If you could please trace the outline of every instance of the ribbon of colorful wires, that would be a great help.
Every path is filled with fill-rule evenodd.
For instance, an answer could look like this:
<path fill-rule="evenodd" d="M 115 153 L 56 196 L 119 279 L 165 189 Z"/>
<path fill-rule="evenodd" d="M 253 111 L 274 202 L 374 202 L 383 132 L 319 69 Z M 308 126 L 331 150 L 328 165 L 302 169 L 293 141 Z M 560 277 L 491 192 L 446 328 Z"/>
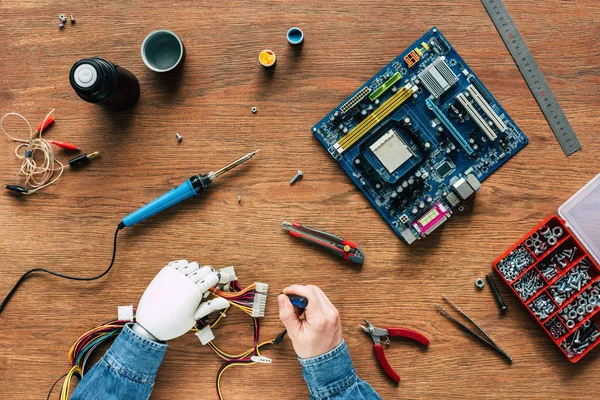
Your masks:
<path fill-rule="evenodd" d="M 81 380 L 86 372 L 87 363 L 90 356 L 102 343 L 115 338 L 129 321 L 112 320 L 90 330 L 78 338 L 69 351 L 69 360 L 71 364 L 71 371 L 57 379 L 48 394 L 48 400 L 57 383 L 64 377 L 65 379 L 61 388 L 59 400 L 67 400 L 71 389 L 71 383 L 74 377 Z M 245 366 L 257 363 L 252 358 L 252 356 L 261 356 L 260 351 L 265 346 L 279 344 L 288 332 L 284 330 L 276 338 L 260 343 L 259 339 L 260 327 L 259 318 L 252 318 L 254 327 L 253 347 L 243 353 L 232 355 L 222 350 L 212 341 L 206 345 L 225 362 L 219 369 L 216 378 L 216 390 L 218 399 L 222 400 L 221 381 L 223 373 L 232 366 Z M 230 304 L 240 309 L 251 316 L 254 296 L 255 283 L 242 290 L 237 281 L 231 281 L 230 286 L 231 292 L 223 291 L 215 288 L 211 289 L 214 295 L 226 298 Z M 211 324 L 207 318 L 199 320 L 192 330 L 196 332 L 207 326 L 214 327 L 219 323 L 229 308 L 226 308 Z"/>
<path fill-rule="evenodd" d="M 260 349 L 266 346 L 279 344 L 286 334 L 286 329 L 275 338 L 259 344 L 259 339 L 260 327 L 259 318 L 253 318 L 254 332 L 254 339 L 252 348 L 242 353 L 235 355 L 229 354 L 222 350 L 212 341 L 207 344 L 209 348 L 225 361 L 221 366 L 216 377 L 216 390 L 218 399 L 223 400 L 223 395 L 221 389 L 221 381 L 223 373 L 228 369 L 234 366 L 246 366 L 257 363 L 250 357 L 254 356 L 261 357 Z M 252 305 L 254 300 L 256 284 L 251 285 L 242 290 L 236 280 L 231 283 L 231 291 L 227 292 L 216 289 L 212 290 L 213 294 L 227 299 L 233 305 L 252 316 Z M 208 325 L 212 328 L 221 320 L 223 313 L 214 322 L 209 324 L 207 321 L 198 321 L 202 328 Z M 197 323 L 196 329 L 200 330 Z"/>
<path fill-rule="evenodd" d="M 102 343 L 115 338 L 129 321 L 112 320 L 92 329 L 80 336 L 70 349 L 68 357 L 71 364 L 71 368 L 69 372 L 58 379 L 49 391 L 47 399 L 49 399 L 52 391 L 61 378 L 65 377 L 59 396 L 59 400 L 68 400 L 72 381 L 74 376 L 80 381 L 87 371 L 86 366 L 90 356 Z"/>
<path fill-rule="evenodd" d="M 270 345 L 278 345 L 285 336 L 287 332 L 286 330 L 282 331 L 276 338 L 263 342 L 259 344 L 259 318 L 253 318 L 254 328 L 254 344 L 252 348 L 238 355 L 230 355 L 221 350 L 212 342 L 208 344 L 211 349 L 225 361 L 218 370 L 216 378 L 216 387 L 217 397 L 219 400 L 223 400 L 223 395 L 221 389 L 221 382 L 224 372 L 228 369 L 234 366 L 247 366 L 257 363 L 252 358 L 252 356 L 261 357 L 260 350 L 264 347 Z"/>

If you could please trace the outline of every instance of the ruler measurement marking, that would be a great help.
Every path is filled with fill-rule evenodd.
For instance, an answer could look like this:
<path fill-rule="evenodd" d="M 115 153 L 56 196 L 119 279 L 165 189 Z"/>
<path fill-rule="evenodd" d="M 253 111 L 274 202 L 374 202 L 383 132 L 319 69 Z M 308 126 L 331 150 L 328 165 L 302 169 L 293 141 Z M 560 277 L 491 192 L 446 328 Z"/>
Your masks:
<path fill-rule="evenodd" d="M 554 133 L 566 155 L 569 155 L 581 149 L 581 145 L 567 119 L 551 89 L 510 15 L 501 0 L 481 0 L 491 19 L 512 56 Z"/>

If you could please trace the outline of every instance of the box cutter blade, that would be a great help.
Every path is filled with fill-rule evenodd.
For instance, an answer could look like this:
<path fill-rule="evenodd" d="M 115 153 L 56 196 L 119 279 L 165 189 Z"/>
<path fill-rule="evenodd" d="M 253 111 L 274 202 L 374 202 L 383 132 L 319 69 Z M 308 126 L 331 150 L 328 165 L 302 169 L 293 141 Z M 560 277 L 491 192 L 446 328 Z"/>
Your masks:
<path fill-rule="evenodd" d="M 378 362 L 381 367 L 384 371 L 395 383 L 399 383 L 401 377 L 394 370 L 386 359 L 382 342 L 382 338 L 385 338 L 385 342 L 386 346 L 390 344 L 390 340 L 389 337 L 404 337 L 415 341 L 425 346 L 428 346 L 430 342 L 428 338 L 417 332 L 408 328 L 392 327 L 385 329 L 375 327 L 370 321 L 363 319 L 368 326 L 359 325 L 363 330 L 370 335 L 374 342 L 373 348 Z"/>
<path fill-rule="evenodd" d="M 355 244 L 349 241 L 326 232 L 305 226 L 295 222 L 291 223 L 284 221 L 282 224 L 282 228 L 288 230 L 291 235 L 317 245 L 333 253 L 339 257 L 357 264 L 363 264 L 364 260 L 364 254 L 360 248 Z"/>

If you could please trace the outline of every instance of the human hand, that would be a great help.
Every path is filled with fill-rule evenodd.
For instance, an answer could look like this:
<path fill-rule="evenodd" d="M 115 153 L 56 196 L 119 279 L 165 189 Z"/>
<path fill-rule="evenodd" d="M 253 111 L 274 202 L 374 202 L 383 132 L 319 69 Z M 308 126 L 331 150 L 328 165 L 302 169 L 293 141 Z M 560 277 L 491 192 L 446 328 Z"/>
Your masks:
<path fill-rule="evenodd" d="M 215 299 L 200 305 L 204 293 L 219 282 L 221 275 L 209 266 L 200 267 L 197 262 L 190 263 L 186 260 L 172 261 L 158 273 L 147 288 L 139 302 L 136 314 L 136 323 L 132 329 L 146 338 L 145 331 L 158 340 L 165 341 L 183 335 L 195 325 L 197 319 L 202 317 L 209 303 L 213 303 L 211 309 L 219 309 L 227 307 L 227 301 L 223 299 Z"/>
<path fill-rule="evenodd" d="M 283 294 L 278 296 L 280 314 L 280 318 L 287 330 L 295 351 L 300 358 L 311 358 L 328 352 L 338 346 L 342 340 L 342 331 L 339 313 L 321 289 L 312 285 L 307 286 L 293 285 L 283 290 Z M 304 318 L 301 319 L 285 294 L 294 294 L 303 296 L 308 299 L 308 305 L 304 311 Z"/>

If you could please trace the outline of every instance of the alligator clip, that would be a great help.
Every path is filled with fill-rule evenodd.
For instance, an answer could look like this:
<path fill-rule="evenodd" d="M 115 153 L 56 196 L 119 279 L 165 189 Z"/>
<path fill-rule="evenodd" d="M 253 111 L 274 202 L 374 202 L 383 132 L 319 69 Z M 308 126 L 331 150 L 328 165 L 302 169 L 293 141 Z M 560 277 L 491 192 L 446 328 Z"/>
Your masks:
<path fill-rule="evenodd" d="M 375 327 L 372 323 L 365 319 L 364 320 L 368 326 L 359 325 L 363 330 L 370 335 L 374 342 L 374 350 L 378 363 L 384 371 L 395 383 L 399 383 L 400 377 L 392 368 L 385 357 L 383 345 L 381 344 L 382 338 L 385 338 L 385 343 L 388 347 L 390 343 L 389 337 L 401 337 L 408 338 L 420 343 L 425 346 L 428 346 L 430 342 L 428 338 L 417 332 L 407 328 L 390 327 L 386 329 Z"/>
<path fill-rule="evenodd" d="M 364 260 L 364 254 L 360 248 L 355 244 L 347 240 L 319 230 L 305 226 L 295 222 L 291 223 L 284 221 L 282 224 L 282 228 L 288 230 L 291 235 L 320 246 L 340 257 L 348 261 L 358 264 L 363 264 Z"/>

